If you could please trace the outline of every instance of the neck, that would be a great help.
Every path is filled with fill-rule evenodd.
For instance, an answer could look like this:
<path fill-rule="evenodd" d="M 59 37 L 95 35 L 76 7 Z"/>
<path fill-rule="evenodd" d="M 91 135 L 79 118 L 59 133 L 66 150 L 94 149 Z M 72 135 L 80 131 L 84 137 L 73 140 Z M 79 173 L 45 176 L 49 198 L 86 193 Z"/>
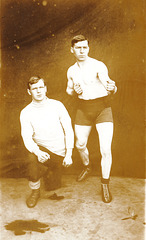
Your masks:
<path fill-rule="evenodd" d="M 88 56 L 85 60 L 81 61 L 77 60 L 77 63 L 79 67 L 80 67 L 84 66 L 87 62 L 89 57 Z"/>
<path fill-rule="evenodd" d="M 47 98 L 46 96 L 43 100 L 37 101 L 33 99 L 32 102 L 33 104 L 37 105 L 41 105 L 45 103 Z"/>

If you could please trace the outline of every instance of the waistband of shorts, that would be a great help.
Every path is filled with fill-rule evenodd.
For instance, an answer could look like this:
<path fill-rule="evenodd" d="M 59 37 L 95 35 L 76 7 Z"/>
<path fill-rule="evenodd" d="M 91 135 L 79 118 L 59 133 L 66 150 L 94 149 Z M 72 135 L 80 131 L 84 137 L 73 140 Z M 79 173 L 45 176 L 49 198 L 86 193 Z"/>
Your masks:
<path fill-rule="evenodd" d="M 106 102 L 111 100 L 111 97 L 108 95 L 103 97 L 92 99 L 87 100 L 83 99 L 79 99 L 78 97 L 78 102 L 81 103 L 90 103 L 88 104 L 92 103 L 90 104 L 95 103 L 102 102 Z"/>

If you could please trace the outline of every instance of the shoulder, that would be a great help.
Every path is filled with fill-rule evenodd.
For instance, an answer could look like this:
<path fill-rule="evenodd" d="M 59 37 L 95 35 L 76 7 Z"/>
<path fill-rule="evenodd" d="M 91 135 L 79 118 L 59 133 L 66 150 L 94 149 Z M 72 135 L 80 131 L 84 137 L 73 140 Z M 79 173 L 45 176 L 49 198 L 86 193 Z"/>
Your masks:
<path fill-rule="evenodd" d="M 29 104 L 21 110 L 21 113 L 25 113 L 30 111 L 32 107 L 32 104 L 31 103 Z"/>
<path fill-rule="evenodd" d="M 67 73 L 70 74 L 75 71 L 76 67 L 77 67 L 77 63 L 74 64 L 68 68 Z"/>
<path fill-rule="evenodd" d="M 103 72 L 101 73 L 106 72 L 108 71 L 108 70 L 106 65 L 101 61 L 97 60 L 93 58 L 90 58 L 90 62 L 94 68 L 95 66 L 98 72 Z"/>
<path fill-rule="evenodd" d="M 48 99 L 48 104 L 50 104 L 54 107 L 59 108 L 60 107 L 64 107 L 63 103 L 61 101 L 53 99 Z"/>
<path fill-rule="evenodd" d="M 22 118 L 26 117 L 31 114 L 32 108 L 32 104 L 31 103 L 29 104 L 21 110 L 20 114 L 20 118 Z"/>
<path fill-rule="evenodd" d="M 106 67 L 106 66 L 103 62 L 93 58 L 89 57 L 89 61 L 90 63 L 95 65 L 99 67 Z"/>
<path fill-rule="evenodd" d="M 53 99 L 50 99 L 51 108 L 52 110 L 51 111 L 55 112 L 55 114 L 56 112 L 59 117 L 65 114 L 66 116 L 67 111 L 66 107 L 64 105 L 61 101 Z"/>

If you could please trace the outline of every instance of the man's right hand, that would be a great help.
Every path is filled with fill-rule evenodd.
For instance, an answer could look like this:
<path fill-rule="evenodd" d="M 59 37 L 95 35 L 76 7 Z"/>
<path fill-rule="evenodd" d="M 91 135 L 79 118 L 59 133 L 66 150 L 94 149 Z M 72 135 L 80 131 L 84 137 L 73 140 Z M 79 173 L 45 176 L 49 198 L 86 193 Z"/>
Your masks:
<path fill-rule="evenodd" d="M 81 88 L 79 82 L 78 84 L 74 84 L 74 89 L 76 93 L 80 95 L 80 94 L 84 93 L 83 92 Z"/>
<path fill-rule="evenodd" d="M 46 152 L 39 150 L 38 155 L 37 153 L 38 159 L 38 161 L 42 163 L 46 162 L 49 158 L 50 160 L 50 155 Z"/>

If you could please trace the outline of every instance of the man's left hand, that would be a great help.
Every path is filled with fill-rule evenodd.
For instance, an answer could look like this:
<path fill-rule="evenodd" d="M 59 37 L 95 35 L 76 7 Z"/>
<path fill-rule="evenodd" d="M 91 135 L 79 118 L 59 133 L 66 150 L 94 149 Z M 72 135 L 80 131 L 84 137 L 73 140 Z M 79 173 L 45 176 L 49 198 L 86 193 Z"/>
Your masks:
<path fill-rule="evenodd" d="M 115 81 L 114 81 L 110 79 L 107 81 L 107 85 L 106 89 L 107 91 L 115 93 L 117 90 L 117 88 L 115 84 Z"/>
<path fill-rule="evenodd" d="M 72 157 L 70 156 L 65 156 L 64 161 L 63 159 L 63 164 L 61 164 L 65 167 L 70 167 L 68 166 L 72 165 L 73 161 L 72 162 Z"/>

